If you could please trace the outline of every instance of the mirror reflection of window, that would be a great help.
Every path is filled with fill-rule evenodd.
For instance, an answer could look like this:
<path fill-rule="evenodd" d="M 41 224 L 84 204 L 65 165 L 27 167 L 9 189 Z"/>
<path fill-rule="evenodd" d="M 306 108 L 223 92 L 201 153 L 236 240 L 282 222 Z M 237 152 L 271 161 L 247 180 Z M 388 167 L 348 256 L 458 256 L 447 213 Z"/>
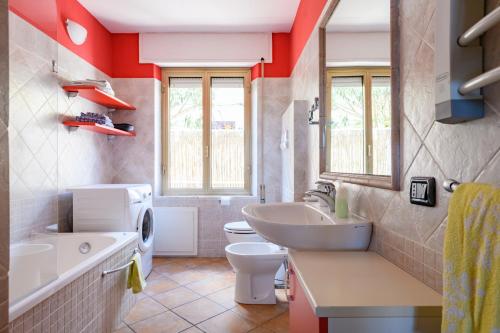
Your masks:
<path fill-rule="evenodd" d="M 391 175 L 391 94 L 390 69 L 381 67 L 366 68 L 354 67 L 347 68 L 334 68 L 329 70 L 328 81 L 329 93 L 328 138 L 329 151 L 327 163 L 331 172 L 359 174 Z"/>
<path fill-rule="evenodd" d="M 365 118 L 364 103 L 363 78 L 358 76 L 356 77 L 332 77 L 331 91 L 331 167 L 333 172 L 352 173 L 364 173 L 365 169 L 364 146 L 365 146 L 364 125 Z"/>
<path fill-rule="evenodd" d="M 373 156 L 376 156 L 373 160 L 373 168 L 372 173 L 376 175 L 391 175 L 391 86 L 390 77 L 377 76 L 372 78 L 372 125 L 373 147 Z"/>

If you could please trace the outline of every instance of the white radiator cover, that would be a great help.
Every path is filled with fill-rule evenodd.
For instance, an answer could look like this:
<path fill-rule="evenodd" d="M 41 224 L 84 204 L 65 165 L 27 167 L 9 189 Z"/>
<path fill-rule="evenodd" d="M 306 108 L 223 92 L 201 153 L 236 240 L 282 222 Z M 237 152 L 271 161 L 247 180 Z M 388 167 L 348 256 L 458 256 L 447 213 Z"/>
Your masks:
<path fill-rule="evenodd" d="M 154 255 L 161 256 L 195 256 L 198 252 L 198 207 L 155 207 L 155 224 Z"/>

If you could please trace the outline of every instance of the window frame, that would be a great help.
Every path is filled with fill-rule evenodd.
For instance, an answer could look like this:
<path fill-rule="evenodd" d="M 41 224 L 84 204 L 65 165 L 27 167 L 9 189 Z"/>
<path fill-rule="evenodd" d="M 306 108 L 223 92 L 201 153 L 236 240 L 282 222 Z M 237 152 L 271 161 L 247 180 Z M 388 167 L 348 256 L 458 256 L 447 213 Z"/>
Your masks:
<path fill-rule="evenodd" d="M 386 77 L 391 78 L 391 67 L 383 67 L 331 67 L 327 68 L 326 87 L 325 97 L 326 103 L 325 112 L 326 110 L 326 124 L 329 124 L 331 120 L 331 107 L 332 109 L 331 99 L 332 79 L 335 77 L 362 77 L 364 104 L 364 154 L 365 162 L 363 174 L 373 175 L 373 157 L 372 151 L 373 146 L 372 95 L 372 77 Z M 331 170 L 330 162 L 331 160 L 331 149 L 326 149 L 326 166 L 327 170 Z M 326 125 L 325 132 L 326 142 L 331 142 L 331 127 Z M 344 174 L 342 172 L 332 171 L 331 172 Z M 386 175 L 374 175 L 379 176 L 386 177 Z"/>
<path fill-rule="evenodd" d="M 251 195 L 251 175 L 252 171 L 251 150 L 251 69 L 246 68 L 163 68 L 161 85 L 162 93 L 162 172 L 162 195 Z M 169 187 L 168 174 L 169 166 L 168 156 L 169 158 L 169 122 L 169 79 L 177 77 L 198 77 L 202 79 L 203 134 L 203 187 L 199 189 L 173 189 Z M 211 187 L 211 116 L 212 112 L 211 93 L 211 77 L 242 77 L 244 81 L 244 165 L 245 169 L 244 174 L 244 187 L 239 189 L 223 189 Z"/>

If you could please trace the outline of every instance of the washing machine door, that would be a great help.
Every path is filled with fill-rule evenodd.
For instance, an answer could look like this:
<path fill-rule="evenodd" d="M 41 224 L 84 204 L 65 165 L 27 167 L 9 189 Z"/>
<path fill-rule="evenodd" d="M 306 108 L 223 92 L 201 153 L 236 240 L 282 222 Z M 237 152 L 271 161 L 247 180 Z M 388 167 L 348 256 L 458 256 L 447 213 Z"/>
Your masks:
<path fill-rule="evenodd" d="M 138 220 L 138 230 L 139 238 L 138 242 L 139 250 L 143 253 L 149 250 L 153 244 L 154 232 L 154 218 L 153 209 L 150 207 L 143 207 L 139 215 Z"/>

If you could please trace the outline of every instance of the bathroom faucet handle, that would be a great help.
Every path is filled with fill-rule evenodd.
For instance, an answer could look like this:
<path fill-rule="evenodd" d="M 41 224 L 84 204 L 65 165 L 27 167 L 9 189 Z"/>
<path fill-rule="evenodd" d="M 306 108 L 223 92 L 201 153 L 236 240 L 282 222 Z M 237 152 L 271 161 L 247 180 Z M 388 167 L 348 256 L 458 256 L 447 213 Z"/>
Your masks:
<path fill-rule="evenodd" d="M 315 184 L 318 185 L 318 189 L 320 190 L 324 190 L 326 194 L 331 195 L 329 196 L 334 196 L 336 191 L 335 185 L 333 183 L 326 181 L 318 180 L 320 181 L 316 181 Z"/>

